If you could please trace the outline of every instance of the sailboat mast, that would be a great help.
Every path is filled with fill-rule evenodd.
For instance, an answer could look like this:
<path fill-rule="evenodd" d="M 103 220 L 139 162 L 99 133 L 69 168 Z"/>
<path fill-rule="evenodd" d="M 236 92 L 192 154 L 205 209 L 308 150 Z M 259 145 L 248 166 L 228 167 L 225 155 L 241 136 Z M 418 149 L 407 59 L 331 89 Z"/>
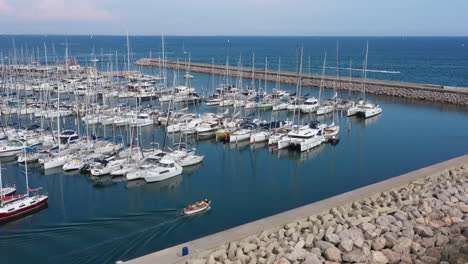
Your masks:
<path fill-rule="evenodd" d="M 27 159 L 26 152 L 26 148 L 24 145 L 23 152 L 25 158 L 24 159 L 25 170 L 26 184 L 26 195 L 29 196 L 29 187 L 28 172 Z M 25 142 L 23 145 L 26 143 L 26 139 Z"/>
<path fill-rule="evenodd" d="M 212 77 L 211 75 L 212 81 L 213 94 L 215 94 L 216 90 L 215 85 L 215 78 L 214 71 L 215 73 L 214 68 L 214 57 L 212 57 L 212 67 L 211 71 Z"/>
<path fill-rule="evenodd" d="M 130 46 L 128 31 L 127 32 L 126 38 L 127 40 L 127 65 L 128 75 L 130 72 L 130 48 L 129 44 Z"/>
<path fill-rule="evenodd" d="M 324 81 L 324 80 L 326 65 L 327 53 L 325 52 L 324 60 L 323 62 L 322 73 L 320 85 L 319 92 L 319 98 L 318 98 L 320 105 L 321 103 L 322 92 Z"/>
<path fill-rule="evenodd" d="M 337 78 L 336 78 L 338 81 L 340 76 L 339 61 L 339 42 L 337 39 L 336 46 L 336 74 Z M 334 93 L 336 93 L 336 86 L 334 86 Z M 338 84 L 341 88 L 341 82 L 339 81 Z M 335 95 L 336 94 L 332 95 L 335 96 Z"/>
<path fill-rule="evenodd" d="M 279 90 L 280 88 L 280 79 L 281 63 L 281 57 L 279 57 L 278 62 L 277 80 L 276 81 L 276 89 Z"/>
<path fill-rule="evenodd" d="M 252 56 L 252 89 L 255 89 L 255 54 L 253 51 Z"/>
<path fill-rule="evenodd" d="M 162 46 L 162 74 L 164 85 L 164 89 L 168 88 L 167 87 L 166 73 L 165 64 L 165 46 L 164 39 L 164 35 L 163 32 L 161 36 Z"/>
<path fill-rule="evenodd" d="M 301 47 L 300 62 L 299 67 L 299 71 L 298 90 L 297 97 L 299 98 L 301 97 L 302 81 L 303 63 L 303 47 Z M 298 114 L 297 121 L 298 119 L 298 125 L 300 121 L 300 113 L 299 109 L 294 109 L 297 110 Z M 299 124 L 297 127 L 297 130 L 299 130 Z"/>
<path fill-rule="evenodd" d="M 352 86 L 352 58 L 350 58 L 350 65 L 349 72 L 350 76 L 349 80 L 349 84 L 348 97 L 350 97 L 350 94 Z"/>
<path fill-rule="evenodd" d="M 266 56 L 265 59 L 265 65 L 264 80 L 265 78 L 264 84 L 264 88 L 266 94 L 267 91 L 267 74 L 268 60 Z"/>
<path fill-rule="evenodd" d="M 366 47 L 365 61 L 363 67 L 364 68 L 363 71 L 364 76 L 363 81 L 363 92 L 362 96 L 364 102 L 365 101 L 365 97 L 366 89 L 365 84 L 366 86 L 367 71 L 368 55 L 368 51 L 369 43 L 367 40 Z"/>

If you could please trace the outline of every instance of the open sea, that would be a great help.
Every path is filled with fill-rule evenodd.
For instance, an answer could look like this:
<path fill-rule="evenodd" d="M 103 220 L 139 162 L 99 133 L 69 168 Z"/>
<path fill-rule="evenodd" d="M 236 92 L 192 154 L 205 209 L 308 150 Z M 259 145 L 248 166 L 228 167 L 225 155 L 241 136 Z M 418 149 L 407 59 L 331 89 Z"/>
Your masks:
<path fill-rule="evenodd" d="M 28 166 L 31 188 L 42 186 L 49 194 L 48 208 L 29 216 L 0 226 L 0 263 L 112 263 L 118 260 L 127 260 L 326 198 L 468 153 L 468 108 L 382 96 L 369 95 L 368 99 L 381 105 L 383 112 L 380 116 L 365 120 L 336 115 L 335 120 L 341 127 L 339 144 L 335 146 L 327 144 L 303 153 L 286 150 L 279 151 L 260 144 L 223 144 L 209 140 L 201 141 L 190 139 L 199 154 L 207 155 L 203 164 L 186 169 L 181 175 L 159 183 L 147 184 L 143 181 L 128 182 L 121 178 L 102 177 L 98 178 L 55 170 L 45 171 L 37 165 Z M 182 51 L 190 52 L 193 62 L 224 64 L 237 65 L 241 56 L 243 66 L 251 67 L 254 53 L 256 68 L 264 68 L 266 56 L 269 69 L 277 69 L 280 57 L 282 70 L 295 71 L 298 47 L 304 47 L 304 72 L 320 73 L 324 56 L 327 52 L 327 74 L 335 75 L 337 63 L 340 69 L 339 75 L 349 76 L 352 61 L 353 77 L 360 77 L 367 40 L 369 44 L 368 78 L 468 87 L 468 37 L 197 37 L 169 37 L 165 38 L 167 57 L 172 60 L 187 60 Z M 77 58 L 80 64 L 93 66 L 93 57 L 98 59 L 96 66 L 103 70 L 127 70 L 127 49 L 125 36 L 38 36 L 0 36 L 1 63 L 51 62 L 64 63 L 66 42 L 71 58 Z M 130 60 L 133 62 L 142 57 L 161 57 L 161 37 L 130 36 Z M 24 167 L 11 160 L 1 160 L 3 183 L 16 183 L 20 193 L 25 189 Z M 208 213 L 192 217 L 181 217 L 181 209 L 186 205 L 205 198 L 213 200 L 213 208 Z M 164 129 L 158 126 L 142 128 L 142 143 L 148 147 L 154 138 L 159 142 L 163 141 Z M 210 76 L 194 73 L 193 85 L 201 93 L 212 90 Z M 293 119 L 286 113 L 260 112 L 260 118 L 267 120 L 274 118 Z M 190 111 L 225 111 L 199 105 L 190 107 Z M 302 92 L 317 96 L 319 89 L 305 87 Z M 159 69 L 142 69 L 147 73 L 159 74 Z M 332 115 L 318 120 L 330 124 Z M 293 91 L 296 87 L 281 85 L 282 89 Z M 330 97 L 332 92 L 326 89 L 324 97 Z M 268 82 L 267 87 L 271 90 L 276 84 Z M 305 120 L 315 120 L 315 116 L 305 116 Z M 74 121 L 70 119 L 67 124 L 72 129 Z M 222 77 L 216 77 L 216 85 L 222 81 Z"/>

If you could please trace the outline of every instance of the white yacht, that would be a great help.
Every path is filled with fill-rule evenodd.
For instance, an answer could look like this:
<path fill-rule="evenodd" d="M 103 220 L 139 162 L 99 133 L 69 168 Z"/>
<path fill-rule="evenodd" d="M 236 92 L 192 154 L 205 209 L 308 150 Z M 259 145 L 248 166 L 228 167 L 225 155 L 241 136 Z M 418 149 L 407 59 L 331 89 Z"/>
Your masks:
<path fill-rule="evenodd" d="M 146 170 L 144 175 L 143 177 L 145 181 L 149 183 L 152 182 L 156 182 L 168 179 L 170 178 L 181 174 L 183 170 L 183 168 L 178 164 L 172 160 L 163 158 L 156 167 Z"/>
<path fill-rule="evenodd" d="M 214 121 L 207 121 L 200 123 L 195 129 L 198 136 L 211 136 L 215 134 L 215 132 L 219 129 L 219 125 L 218 122 Z"/>
<path fill-rule="evenodd" d="M 306 113 L 312 113 L 318 110 L 316 109 L 319 108 L 319 104 L 318 100 L 314 97 L 311 97 L 304 101 L 304 103 L 299 106 L 301 112 Z"/>
<path fill-rule="evenodd" d="M 278 149 L 282 149 L 288 147 L 297 147 L 301 152 L 306 151 L 320 145 L 325 142 L 325 137 L 323 136 L 322 129 L 312 128 L 308 125 L 302 127 L 294 129 L 290 132 L 284 137 L 278 141 Z"/>
<path fill-rule="evenodd" d="M 369 103 L 364 103 L 360 108 L 357 114 L 357 115 L 362 117 L 365 118 L 369 118 L 377 115 L 381 113 L 382 111 L 382 110 L 379 105 L 377 105 Z"/>
<path fill-rule="evenodd" d="M 334 108 L 334 106 L 332 105 L 322 105 L 317 108 L 316 113 L 318 115 L 323 115 L 333 112 Z"/>

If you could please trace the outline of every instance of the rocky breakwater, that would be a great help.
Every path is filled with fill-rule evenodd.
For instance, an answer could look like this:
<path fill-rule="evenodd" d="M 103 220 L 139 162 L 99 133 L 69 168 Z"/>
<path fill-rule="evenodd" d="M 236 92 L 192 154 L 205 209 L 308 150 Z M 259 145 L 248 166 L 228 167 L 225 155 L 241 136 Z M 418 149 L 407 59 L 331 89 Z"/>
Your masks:
<path fill-rule="evenodd" d="M 265 264 L 368 263 L 374 264 L 397 263 L 468 263 L 468 164 L 424 179 L 417 179 L 408 184 L 346 204 L 340 205 L 329 210 L 287 224 L 279 228 L 264 231 L 241 240 L 225 244 L 212 251 L 206 252 L 183 262 L 190 264 Z"/>
<path fill-rule="evenodd" d="M 361 92 L 365 89 L 366 93 L 404 98 L 422 101 L 426 101 L 464 106 L 468 106 L 468 88 L 462 88 L 428 84 L 423 84 L 402 82 L 367 79 L 364 86 L 364 80 L 360 78 L 355 78 L 331 76 L 323 76 L 315 74 L 302 74 L 300 79 L 303 86 L 316 87 L 322 86 L 323 88 L 357 92 Z M 191 63 L 176 61 L 162 60 L 155 58 L 144 58 L 137 61 L 135 65 L 139 66 L 165 68 L 173 69 L 181 71 L 189 71 L 207 74 L 226 75 L 227 71 L 225 65 L 213 65 L 201 63 Z M 265 71 L 261 69 L 255 69 L 252 73 L 252 69 L 243 67 L 232 67 L 228 74 L 232 77 L 240 77 L 246 79 L 266 80 L 272 82 L 278 82 L 278 73 L 275 71 Z M 297 73 L 282 71 L 280 75 L 279 82 L 292 85 L 296 85 L 299 79 Z"/>

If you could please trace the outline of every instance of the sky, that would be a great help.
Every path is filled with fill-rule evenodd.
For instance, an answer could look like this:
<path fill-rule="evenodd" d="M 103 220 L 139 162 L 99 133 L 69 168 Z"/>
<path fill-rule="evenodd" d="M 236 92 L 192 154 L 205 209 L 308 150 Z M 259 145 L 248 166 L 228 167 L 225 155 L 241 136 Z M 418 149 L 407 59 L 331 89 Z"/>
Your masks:
<path fill-rule="evenodd" d="M 468 36 L 468 0 L 462 0 L 320 0 L 160 0 L 0 0 L 0 34 L 58 34 L 81 35 L 124 35 L 127 31 L 132 35 L 180 35 L 187 36 L 200 35 L 204 36 L 221 35 L 290 36 Z"/>

